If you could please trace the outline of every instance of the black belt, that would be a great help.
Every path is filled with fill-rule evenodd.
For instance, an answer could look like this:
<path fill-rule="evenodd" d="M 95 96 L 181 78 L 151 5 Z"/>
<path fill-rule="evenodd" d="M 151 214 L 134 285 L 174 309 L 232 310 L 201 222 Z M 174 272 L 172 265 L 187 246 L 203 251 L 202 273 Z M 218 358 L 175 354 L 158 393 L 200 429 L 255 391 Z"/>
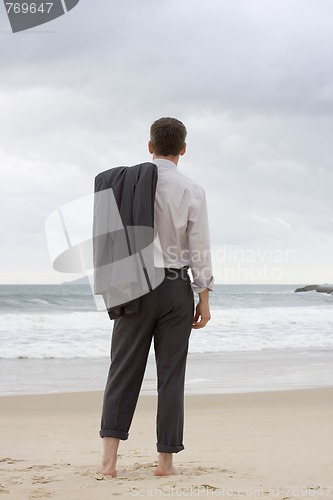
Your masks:
<path fill-rule="evenodd" d="M 189 266 L 183 266 L 185 267 L 177 268 L 164 268 L 165 272 L 165 277 L 168 278 L 173 279 L 171 278 L 176 279 L 178 276 L 184 279 L 186 279 L 188 276 L 188 272 Z"/>

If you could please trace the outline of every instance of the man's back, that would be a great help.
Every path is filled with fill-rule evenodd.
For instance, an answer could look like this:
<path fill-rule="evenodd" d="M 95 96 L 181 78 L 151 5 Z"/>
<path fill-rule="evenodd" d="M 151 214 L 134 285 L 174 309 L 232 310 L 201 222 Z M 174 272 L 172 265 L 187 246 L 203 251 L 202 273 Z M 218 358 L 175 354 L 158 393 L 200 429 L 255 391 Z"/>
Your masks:
<path fill-rule="evenodd" d="M 204 189 L 186 176 L 179 172 L 176 165 L 172 161 L 162 158 L 154 158 L 154 162 L 158 168 L 158 177 L 156 189 L 154 212 L 154 223 L 159 239 L 162 250 L 165 267 L 177 268 L 187 266 L 194 268 L 195 285 L 201 288 L 206 288 L 210 281 L 203 275 L 204 269 L 211 269 L 210 255 L 207 251 L 209 247 L 209 230 L 207 222 L 207 209 Z"/>

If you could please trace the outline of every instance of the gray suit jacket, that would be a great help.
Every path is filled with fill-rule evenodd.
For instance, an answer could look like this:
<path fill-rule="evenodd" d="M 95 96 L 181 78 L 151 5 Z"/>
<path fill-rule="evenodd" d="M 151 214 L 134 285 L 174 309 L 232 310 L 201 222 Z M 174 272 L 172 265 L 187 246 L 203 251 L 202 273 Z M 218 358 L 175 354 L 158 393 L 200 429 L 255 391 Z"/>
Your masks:
<path fill-rule="evenodd" d="M 93 234 L 94 284 L 94 293 L 102 295 L 111 319 L 127 314 L 138 312 L 139 308 L 140 297 L 151 290 L 151 284 L 149 278 L 149 271 L 153 265 L 154 215 L 154 206 L 157 178 L 157 166 L 152 163 L 144 163 L 129 167 L 118 167 L 107 170 L 98 174 L 95 179 Z"/>

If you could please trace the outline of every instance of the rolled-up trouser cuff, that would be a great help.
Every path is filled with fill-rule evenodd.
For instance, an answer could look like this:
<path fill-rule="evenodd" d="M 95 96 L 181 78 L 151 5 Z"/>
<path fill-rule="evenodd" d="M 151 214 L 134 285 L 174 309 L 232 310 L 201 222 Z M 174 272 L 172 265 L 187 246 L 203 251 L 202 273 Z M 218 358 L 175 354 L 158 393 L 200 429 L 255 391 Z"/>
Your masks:
<path fill-rule="evenodd" d="M 169 446 L 158 443 L 157 444 L 157 451 L 163 453 L 177 453 L 185 449 L 183 445 L 177 446 Z"/>
<path fill-rule="evenodd" d="M 107 437 L 111 437 L 116 438 L 122 440 L 127 440 L 129 435 L 129 433 L 124 431 L 114 430 L 101 430 L 99 433 L 99 434 L 101 438 Z"/>

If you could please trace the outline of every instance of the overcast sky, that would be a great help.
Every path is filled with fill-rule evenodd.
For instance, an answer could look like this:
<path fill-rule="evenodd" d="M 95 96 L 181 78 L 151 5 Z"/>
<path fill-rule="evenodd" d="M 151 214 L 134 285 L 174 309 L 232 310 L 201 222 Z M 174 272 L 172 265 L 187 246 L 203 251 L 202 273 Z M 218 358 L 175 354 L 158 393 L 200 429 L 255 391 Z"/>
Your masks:
<path fill-rule="evenodd" d="M 150 123 L 161 116 L 175 116 L 184 122 L 188 130 L 188 151 L 179 164 L 180 171 L 202 184 L 207 194 L 216 281 L 222 283 L 333 283 L 333 2 L 329 0 L 141 0 L 97 1 L 81 0 L 72 11 L 52 22 L 26 32 L 11 34 L 3 3 L 0 7 L 0 105 L 1 283 L 56 283 L 79 277 L 54 271 L 48 253 L 44 226 L 46 217 L 60 206 L 92 192 L 94 176 L 100 171 L 119 165 L 128 165 L 150 160 L 147 145 Z"/>

